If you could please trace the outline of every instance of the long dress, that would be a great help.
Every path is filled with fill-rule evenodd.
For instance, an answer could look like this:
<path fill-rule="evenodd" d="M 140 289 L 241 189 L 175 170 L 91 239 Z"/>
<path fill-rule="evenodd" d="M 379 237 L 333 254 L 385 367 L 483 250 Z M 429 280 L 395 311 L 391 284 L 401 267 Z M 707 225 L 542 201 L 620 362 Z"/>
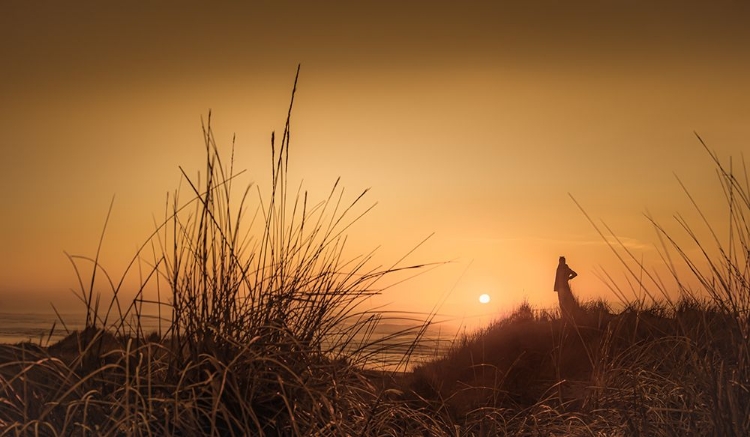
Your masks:
<path fill-rule="evenodd" d="M 566 263 L 560 263 L 557 268 L 554 289 L 558 294 L 558 296 L 560 307 L 563 317 L 572 318 L 577 308 L 577 303 L 573 295 L 569 284 L 569 280 L 577 276 L 577 273 L 571 269 Z"/>

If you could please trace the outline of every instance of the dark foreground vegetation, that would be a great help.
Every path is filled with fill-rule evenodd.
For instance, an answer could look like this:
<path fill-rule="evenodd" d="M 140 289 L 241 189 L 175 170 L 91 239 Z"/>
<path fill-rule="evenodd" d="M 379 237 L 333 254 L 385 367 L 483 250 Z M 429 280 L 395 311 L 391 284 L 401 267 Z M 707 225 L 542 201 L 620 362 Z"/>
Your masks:
<path fill-rule="evenodd" d="M 746 333 L 737 318 L 710 303 L 684 299 L 670 307 L 654 304 L 646 308 L 629 307 L 617 314 L 612 314 L 603 302 L 586 303 L 576 322 L 567 322 L 545 312 L 537 313 L 525 304 L 512 315 L 459 342 L 444 358 L 418 367 L 409 377 L 409 387 L 472 435 L 746 435 L 750 429 L 750 387 Z"/>
<path fill-rule="evenodd" d="M 111 279 L 94 259 L 71 257 L 77 272 L 80 262 L 91 262 L 91 277 L 80 283 L 80 297 L 88 311 L 87 329 L 46 348 L 31 343 L 0 347 L 0 435 L 216 435 L 318 436 L 671 435 L 750 436 L 750 364 L 748 310 L 750 306 L 749 222 L 750 190 L 716 162 L 728 202 L 731 231 L 727 242 L 702 260 L 690 260 L 680 248 L 671 248 L 692 269 L 701 289 L 690 291 L 675 280 L 680 299 L 672 300 L 668 289 L 651 286 L 651 303 L 633 302 L 614 314 L 605 302 L 588 302 L 570 320 L 523 305 L 511 316 L 457 341 L 442 358 L 407 368 L 405 364 L 431 320 L 428 313 L 423 328 L 397 333 L 383 340 L 371 334 L 387 314 L 360 309 L 368 297 L 383 290 L 383 278 L 419 266 L 399 266 L 375 271 L 368 267 L 368 257 L 344 259 L 344 231 L 359 217 L 348 218 L 359 199 L 343 204 L 343 192 L 335 186 L 326 202 L 308 206 L 306 192 L 288 192 L 286 168 L 289 139 L 289 120 L 279 144 L 272 138 L 272 191 L 248 216 L 249 190 L 233 193 L 233 161 L 222 162 L 208 122 L 204 133 L 208 164 L 202 178 L 185 178 L 190 200 L 181 203 L 176 192 L 164 220 L 134 259 L 133 265 L 147 253 L 155 254 L 143 274 L 143 288 L 133 300 L 120 299 L 122 283 Z M 169 323 L 165 333 L 144 333 L 139 322 L 148 306 L 157 309 Z M 384 369 L 372 369 L 372 357 L 391 348 L 406 352 L 403 359 Z M 102 282 L 109 286 L 106 300 L 97 288 Z M 664 233 L 666 250 L 672 240 Z"/>

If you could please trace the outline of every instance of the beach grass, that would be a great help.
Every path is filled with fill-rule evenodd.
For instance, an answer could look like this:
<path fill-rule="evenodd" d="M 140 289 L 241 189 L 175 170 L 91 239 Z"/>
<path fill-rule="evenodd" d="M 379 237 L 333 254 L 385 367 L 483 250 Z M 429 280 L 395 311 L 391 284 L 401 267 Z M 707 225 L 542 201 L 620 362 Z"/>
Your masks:
<path fill-rule="evenodd" d="M 721 237 L 686 189 L 686 194 L 702 218 L 708 241 L 700 240 L 696 228 L 677 215 L 677 222 L 695 246 L 682 247 L 664 225 L 649 218 L 662 239 L 662 253 L 675 285 L 666 285 L 622 245 L 612 245 L 643 296 L 630 298 L 615 284 L 610 284 L 622 297 L 618 303 L 622 309 L 613 312 L 609 303 L 601 300 L 581 303 L 572 320 L 547 310 L 537 310 L 525 302 L 513 314 L 459 340 L 442 358 L 415 368 L 409 378 L 410 391 L 418 398 L 427 399 L 461 428 L 461 435 L 710 435 L 735 436 L 750 435 L 750 220 L 750 187 L 744 163 L 740 178 L 734 173 L 731 162 L 725 167 L 698 136 L 715 165 L 727 207 L 727 225 Z M 612 241 L 598 225 L 591 221 L 606 241 Z M 698 289 L 687 286 L 691 282 L 700 284 Z"/>
<path fill-rule="evenodd" d="M 412 317 L 365 309 L 364 302 L 387 287 L 386 276 L 420 267 L 398 263 L 386 268 L 371 268 L 371 254 L 350 259 L 345 258 L 346 232 L 370 208 L 362 205 L 366 191 L 348 201 L 337 181 L 324 202 L 309 205 L 306 191 L 290 191 L 287 174 L 291 116 L 297 82 L 296 77 L 286 124 L 282 136 L 271 135 L 271 193 L 257 192 L 257 202 L 251 185 L 235 193 L 234 144 L 225 162 L 213 136 L 210 112 L 203 130 L 207 166 L 199 177 L 191 177 L 182 169 L 184 192 L 176 191 L 168 200 L 165 219 L 143 245 L 125 271 L 139 264 L 147 251 L 155 255 L 141 275 L 144 282 L 133 300 L 123 300 L 123 281 L 110 277 L 99 263 L 99 249 L 94 257 L 69 256 L 79 276 L 79 297 L 87 311 L 86 328 L 45 349 L 28 344 L 4 347 L 0 375 L 0 427 L 2 434 L 85 435 L 352 435 L 389 433 L 388 429 L 430 428 L 433 418 L 392 403 L 385 388 L 378 390 L 362 369 L 384 376 L 405 368 L 425 326 L 420 323 L 384 337 L 374 334 L 379 323 L 394 317 Z M 163 333 L 144 333 L 141 321 L 148 312 L 158 314 L 168 322 Z M 109 287 L 109 301 L 94 286 L 103 276 Z M 82 278 L 80 263 L 93 264 L 91 278 Z M 383 355 L 383 350 L 406 347 L 404 355 Z M 99 246 L 105 241 L 106 225 Z"/>
<path fill-rule="evenodd" d="M 226 161 L 215 141 L 209 116 L 202 130 L 207 160 L 202 176 L 192 178 L 181 168 L 185 188 L 169 197 L 164 219 L 141 247 L 126 272 L 149 251 L 152 255 L 135 299 L 122 299 L 123 281 L 108 277 L 98 257 L 70 257 L 77 272 L 80 261 L 93 264 L 91 278 L 79 278 L 79 297 L 87 312 L 86 328 L 46 347 L 31 343 L 0 346 L 0 435 L 117 435 L 316 436 L 675 435 L 750 436 L 750 246 L 750 188 L 712 154 L 727 202 L 730 230 L 728 238 L 694 242 L 705 257 L 692 260 L 660 224 L 653 222 L 663 239 L 676 280 L 686 273 L 675 266 L 680 259 L 702 286 L 700 290 L 677 286 L 677 300 L 660 280 L 649 285 L 650 301 L 623 298 L 622 309 L 615 311 L 603 300 L 582 303 L 572 319 L 525 303 L 510 315 L 457 339 L 446 351 L 430 361 L 415 362 L 414 352 L 433 319 L 432 312 L 419 317 L 366 309 L 367 299 L 387 289 L 387 276 L 424 266 L 395 264 L 387 268 L 370 268 L 371 255 L 345 258 L 346 232 L 369 208 L 362 205 L 366 192 L 347 201 L 337 181 L 324 203 L 309 205 L 306 192 L 288 187 L 290 124 L 297 78 L 280 142 L 272 135 L 271 193 L 253 195 L 253 186 L 237 190 L 233 147 Z M 409 317 L 414 326 L 384 337 L 375 336 L 377 326 L 391 317 Z M 162 332 L 145 332 L 140 322 L 150 311 L 168 322 Z M 109 285 L 111 298 L 105 300 L 96 289 L 97 275 Z M 635 259 L 624 247 L 611 246 L 625 262 Z M 640 281 L 647 266 L 639 266 L 642 271 L 629 270 Z M 697 235 L 686 222 L 679 222 L 690 236 Z"/>

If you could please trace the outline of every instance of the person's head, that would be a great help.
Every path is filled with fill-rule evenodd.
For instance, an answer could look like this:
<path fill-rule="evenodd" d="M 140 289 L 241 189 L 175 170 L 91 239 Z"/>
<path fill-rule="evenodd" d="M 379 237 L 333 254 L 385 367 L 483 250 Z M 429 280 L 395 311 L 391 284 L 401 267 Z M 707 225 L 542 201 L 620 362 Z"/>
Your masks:
<path fill-rule="evenodd" d="M 562 265 L 562 264 L 566 264 L 566 258 L 564 256 L 560 256 L 559 259 L 559 264 Z"/>

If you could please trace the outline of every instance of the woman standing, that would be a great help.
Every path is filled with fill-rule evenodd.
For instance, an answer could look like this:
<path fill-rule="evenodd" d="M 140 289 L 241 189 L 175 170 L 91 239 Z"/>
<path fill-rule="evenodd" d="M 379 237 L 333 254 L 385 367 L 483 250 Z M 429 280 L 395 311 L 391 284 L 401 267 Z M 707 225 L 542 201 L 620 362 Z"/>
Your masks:
<path fill-rule="evenodd" d="M 578 307 L 578 305 L 572 293 L 570 286 L 569 281 L 577 276 L 577 273 L 570 268 L 567 264 L 564 256 L 560 256 L 557 268 L 554 286 L 554 291 L 558 293 L 559 304 L 563 318 L 573 319 Z"/>

